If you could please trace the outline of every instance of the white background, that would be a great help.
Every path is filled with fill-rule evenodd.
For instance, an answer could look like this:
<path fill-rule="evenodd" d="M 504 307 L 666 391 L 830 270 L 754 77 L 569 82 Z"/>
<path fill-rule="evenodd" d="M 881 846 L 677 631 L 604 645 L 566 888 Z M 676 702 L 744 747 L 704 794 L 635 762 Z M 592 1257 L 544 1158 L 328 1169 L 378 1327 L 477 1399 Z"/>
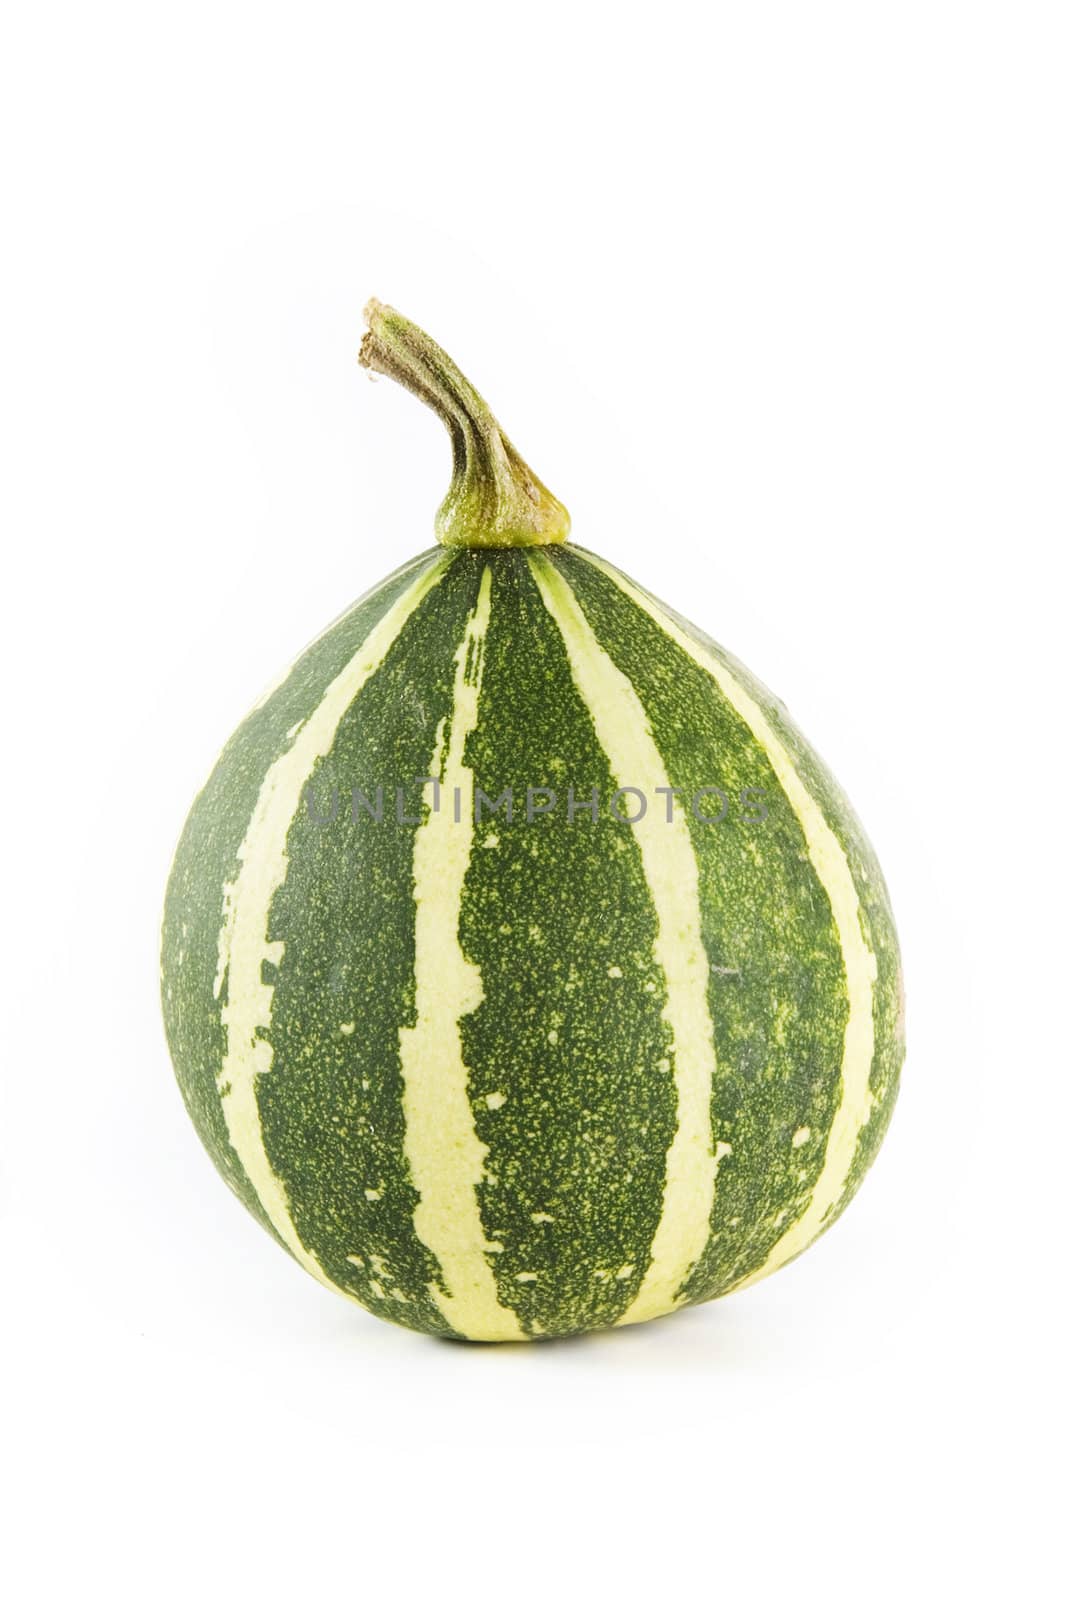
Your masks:
<path fill-rule="evenodd" d="M 8 1594 L 430 1595 L 1053 1593 L 1062 1458 L 1064 957 L 1062 627 L 1067 336 L 1065 20 L 1057 4 L 479 5 L 238 4 L 12 4 L 0 39 L 4 669 L 2 1318 Z M 521 450 L 573 512 L 575 534 L 695 619 L 775 687 L 846 786 L 877 845 L 895 898 L 908 977 L 910 1052 L 897 1116 L 877 1166 L 847 1218 L 798 1265 L 735 1298 L 646 1327 L 542 1348 L 457 1348 L 397 1330 L 322 1292 L 235 1205 L 199 1147 L 171 1077 L 155 997 L 158 914 L 173 840 L 217 749 L 272 675 L 355 595 L 428 543 L 449 470 L 445 433 L 413 400 L 355 365 L 363 300 L 390 299 L 439 337 L 486 393 Z"/>

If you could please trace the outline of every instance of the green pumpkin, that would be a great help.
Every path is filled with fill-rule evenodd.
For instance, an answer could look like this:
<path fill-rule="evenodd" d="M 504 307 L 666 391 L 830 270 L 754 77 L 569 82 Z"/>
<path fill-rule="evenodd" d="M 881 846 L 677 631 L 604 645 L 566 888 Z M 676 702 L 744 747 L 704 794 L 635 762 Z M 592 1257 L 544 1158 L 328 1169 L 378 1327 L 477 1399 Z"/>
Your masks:
<path fill-rule="evenodd" d="M 900 959 L 886 889 L 872 849 L 839 787 L 775 698 L 723 649 L 596 555 L 567 545 L 568 514 L 518 456 L 478 395 L 434 343 L 397 313 L 372 302 L 361 359 L 408 386 L 442 415 L 454 439 L 455 477 L 437 520 L 441 545 L 390 575 L 319 638 L 236 730 L 187 819 L 167 889 L 162 945 L 162 1008 L 178 1081 L 195 1127 L 226 1181 L 258 1219 L 321 1283 L 413 1330 L 475 1340 L 537 1339 L 644 1320 L 733 1291 L 794 1259 L 844 1211 L 875 1156 L 893 1107 L 903 1053 Z"/>

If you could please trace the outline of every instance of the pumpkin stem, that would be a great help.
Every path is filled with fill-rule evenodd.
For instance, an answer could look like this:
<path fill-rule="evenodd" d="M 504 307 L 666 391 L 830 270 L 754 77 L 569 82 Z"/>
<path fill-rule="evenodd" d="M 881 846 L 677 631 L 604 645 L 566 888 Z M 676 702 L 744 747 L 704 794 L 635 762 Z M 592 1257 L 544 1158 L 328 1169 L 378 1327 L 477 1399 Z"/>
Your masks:
<path fill-rule="evenodd" d="M 358 356 L 362 366 L 392 378 L 416 395 L 442 418 L 451 436 L 454 462 L 453 480 L 435 518 L 436 537 L 444 545 L 474 547 L 530 546 L 563 543 L 570 529 L 569 513 L 525 463 L 500 428 L 486 403 L 446 354 L 425 332 L 391 308 L 371 299 L 363 313 L 367 327 Z"/>

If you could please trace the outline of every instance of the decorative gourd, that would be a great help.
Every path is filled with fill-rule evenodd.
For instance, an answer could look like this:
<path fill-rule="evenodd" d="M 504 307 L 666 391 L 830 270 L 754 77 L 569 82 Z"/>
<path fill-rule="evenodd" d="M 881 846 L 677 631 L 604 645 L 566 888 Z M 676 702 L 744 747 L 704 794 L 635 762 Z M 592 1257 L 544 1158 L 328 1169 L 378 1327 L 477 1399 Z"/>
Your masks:
<path fill-rule="evenodd" d="M 797 1256 L 843 1212 L 876 1154 L 894 1103 L 903 1051 L 900 958 L 878 861 L 842 793 L 777 700 L 730 655 L 599 557 L 565 544 L 570 518 L 514 450 L 479 396 L 430 338 L 392 310 L 372 301 L 360 360 L 404 384 L 439 413 L 452 435 L 456 471 L 436 524 L 442 547 L 415 558 L 362 598 L 308 649 L 234 734 L 191 811 L 171 871 L 163 925 L 162 994 L 168 1040 L 187 1109 L 222 1175 L 248 1208 L 313 1276 L 376 1313 L 415 1330 L 475 1340 L 525 1340 L 650 1319 L 751 1283 Z"/>

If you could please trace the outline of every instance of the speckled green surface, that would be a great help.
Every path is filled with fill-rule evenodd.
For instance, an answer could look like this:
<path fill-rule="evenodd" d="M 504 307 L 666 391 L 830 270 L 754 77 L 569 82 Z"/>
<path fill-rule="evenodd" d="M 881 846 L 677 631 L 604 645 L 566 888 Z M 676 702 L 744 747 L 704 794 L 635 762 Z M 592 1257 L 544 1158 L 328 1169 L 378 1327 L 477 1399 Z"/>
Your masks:
<path fill-rule="evenodd" d="M 424 1332 L 450 1332 L 433 1291 L 442 1274 L 412 1223 L 418 1196 L 406 1159 L 399 1030 L 414 1025 L 413 827 L 395 819 L 393 786 L 408 783 L 410 816 L 424 815 L 415 781 L 429 771 L 437 727 L 450 711 L 455 656 L 487 562 L 492 568 L 492 605 L 476 724 L 465 758 L 486 795 L 515 791 L 515 821 L 483 813 L 464 880 L 459 933 L 464 956 L 480 969 L 483 998 L 460 1026 L 476 1134 L 487 1152 L 477 1200 L 499 1299 L 536 1338 L 614 1322 L 638 1292 L 662 1206 L 665 1164 L 677 1117 L 653 907 L 632 828 L 603 814 L 613 777 L 522 551 L 431 553 L 387 580 L 322 637 L 232 738 L 188 819 L 168 886 L 163 939 L 163 1002 L 168 1039 L 187 1108 L 216 1165 L 260 1222 L 266 1217 L 227 1136 L 216 1085 L 224 1049 L 220 997 L 213 997 L 224 896 L 261 786 L 287 737 L 417 573 L 433 562 L 447 567 L 342 719 L 330 752 L 309 775 L 322 817 L 338 791 L 339 815 L 317 824 L 301 805 L 287 833 L 288 872 L 270 907 L 270 935 L 284 951 L 264 980 L 273 986 L 272 1067 L 255 1084 L 266 1151 L 287 1192 L 295 1231 L 336 1285 L 377 1313 Z M 760 1265 L 812 1195 L 837 1101 L 848 1000 L 836 926 L 798 822 L 761 746 L 710 677 L 604 574 L 567 549 L 548 554 L 571 587 L 600 645 L 637 689 L 671 783 L 686 794 L 715 784 L 734 800 L 722 823 L 692 826 L 716 1052 L 711 1125 L 731 1150 L 720 1165 L 705 1251 L 689 1272 L 678 1303 L 723 1293 Z M 833 779 L 768 691 L 720 651 L 768 717 L 847 854 L 877 965 L 872 1117 L 860 1137 L 838 1214 L 876 1154 L 893 1104 L 903 1051 L 899 1022 L 899 961 L 888 898 L 872 850 Z M 371 796 L 380 783 L 387 794 L 382 822 L 352 821 L 347 806 L 354 784 Z M 558 791 L 557 811 L 527 824 L 521 802 L 528 784 Z M 565 815 L 569 786 L 580 799 L 600 789 L 602 819 Z M 748 786 L 763 790 L 766 820 L 746 823 L 735 798 Z"/>
<path fill-rule="evenodd" d="M 282 747 L 289 728 L 309 714 L 330 682 L 416 573 L 442 557 L 435 550 L 398 569 L 342 616 L 304 653 L 283 682 L 235 731 L 193 805 L 178 844 L 167 887 L 163 919 L 161 996 L 165 1028 L 178 1080 L 189 1113 L 223 1178 L 266 1226 L 261 1207 L 227 1139 L 215 1081 L 224 1052 L 220 1015 L 225 996 L 213 997 L 224 884 L 234 879 L 238 864 L 237 855 L 265 775 Z"/>
<path fill-rule="evenodd" d="M 568 1332 L 616 1320 L 632 1298 L 645 1268 L 661 1205 L 665 1155 L 675 1126 L 676 1097 L 670 1076 L 658 1070 L 671 1042 L 662 1019 L 662 975 L 651 952 L 657 926 L 631 827 L 578 811 L 567 821 L 565 794 L 573 786 L 576 799 L 613 793 L 610 770 L 574 685 L 557 630 L 546 614 L 524 555 L 507 553 L 494 558 L 494 601 L 481 703 L 483 714 L 468 753 L 486 793 L 543 786 L 560 791 L 560 805 L 545 817 L 507 828 L 483 817 L 467 878 L 461 939 L 483 974 L 485 1002 L 465 1023 L 464 1042 L 479 1135 L 488 1144 L 494 1183 L 486 1186 L 481 1205 L 488 1231 L 506 1246 L 494 1262 L 501 1299 L 516 1310 L 528 1329 L 534 1320 L 547 1332 Z M 499 1110 L 485 1110 L 483 1097 L 494 1090 L 508 1095 Z"/>
<path fill-rule="evenodd" d="M 766 819 L 752 824 L 729 812 L 720 824 L 690 827 L 700 872 L 704 940 L 710 968 L 709 1005 L 715 1024 L 716 1070 L 713 1089 L 715 1135 L 729 1144 L 732 1152 L 719 1169 L 711 1237 L 685 1288 L 693 1300 L 713 1295 L 758 1265 L 806 1201 L 823 1160 L 827 1132 L 839 1097 L 839 1073 L 847 1006 L 838 942 L 827 897 L 808 859 L 802 830 L 763 751 L 707 674 L 664 637 L 652 619 L 635 606 L 619 607 L 610 579 L 566 551 L 556 557 L 603 645 L 639 689 L 672 783 L 686 795 L 713 784 L 731 798 L 750 786 L 763 791 Z M 811 1127 L 813 1137 L 797 1149 L 791 1139 L 799 1127 Z"/>

